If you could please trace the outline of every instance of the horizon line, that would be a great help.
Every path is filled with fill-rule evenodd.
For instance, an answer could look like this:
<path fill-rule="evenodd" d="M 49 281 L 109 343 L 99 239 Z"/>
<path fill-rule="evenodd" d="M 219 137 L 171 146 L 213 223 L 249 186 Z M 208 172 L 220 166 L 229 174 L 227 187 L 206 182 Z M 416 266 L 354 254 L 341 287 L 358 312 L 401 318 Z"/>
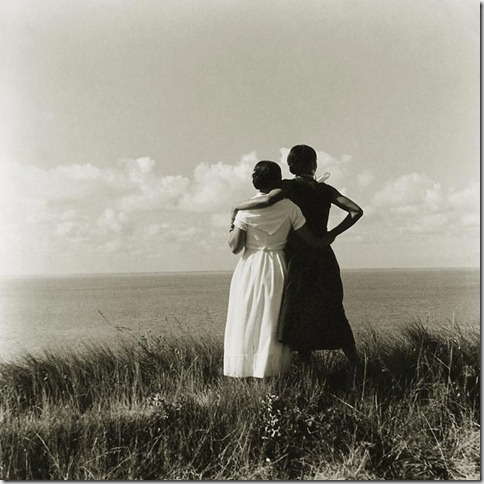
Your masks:
<path fill-rule="evenodd" d="M 110 272 L 84 272 L 62 273 L 36 273 L 14 274 L 0 274 L 0 278 L 19 277 L 52 277 L 87 276 L 107 276 L 126 275 L 169 274 L 209 273 L 231 273 L 235 269 L 223 269 L 219 270 L 182 270 L 160 271 L 142 271 Z M 453 266 L 437 267 L 387 267 L 359 268 L 340 268 L 341 272 L 350 271 L 416 271 L 420 270 L 424 271 L 429 270 L 480 270 L 480 266 L 461 266 L 459 267 Z"/>

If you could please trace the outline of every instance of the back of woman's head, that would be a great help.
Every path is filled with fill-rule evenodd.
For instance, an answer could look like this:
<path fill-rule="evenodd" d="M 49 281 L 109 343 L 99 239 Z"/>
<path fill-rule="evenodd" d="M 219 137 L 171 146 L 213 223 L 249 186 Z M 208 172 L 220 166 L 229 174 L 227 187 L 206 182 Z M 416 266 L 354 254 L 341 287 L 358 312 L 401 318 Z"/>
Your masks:
<path fill-rule="evenodd" d="M 271 189 L 277 187 L 280 183 L 282 179 L 282 174 L 280 166 L 276 163 L 271 161 L 265 161 L 265 160 L 257 163 L 254 168 L 252 176 L 252 179 L 254 187 L 259 190 L 264 189 Z"/>
<path fill-rule="evenodd" d="M 287 158 L 287 162 L 291 173 L 297 176 L 304 175 L 312 175 L 316 171 L 317 165 L 317 156 L 316 152 L 312 147 L 305 145 L 295 145 L 290 151 Z"/>

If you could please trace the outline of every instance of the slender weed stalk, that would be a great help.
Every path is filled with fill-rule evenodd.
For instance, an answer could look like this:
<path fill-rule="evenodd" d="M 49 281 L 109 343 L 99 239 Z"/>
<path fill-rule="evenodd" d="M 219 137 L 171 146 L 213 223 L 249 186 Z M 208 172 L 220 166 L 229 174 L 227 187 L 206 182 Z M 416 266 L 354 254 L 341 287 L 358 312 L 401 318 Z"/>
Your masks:
<path fill-rule="evenodd" d="M 479 479 L 480 457 L 480 361 L 479 334 L 454 326 L 433 332 L 417 321 L 391 337 L 372 332 L 360 336 L 361 367 L 352 370 L 340 352 L 318 352 L 309 366 L 302 366 L 295 360 L 289 374 L 264 380 L 227 378 L 222 375 L 223 348 L 219 340 L 145 336 L 112 349 L 98 345 L 78 353 L 33 355 L 0 366 L 0 478 L 7 480 L 128 480 L 132 479 L 209 480 L 352 479 L 356 480 Z"/>

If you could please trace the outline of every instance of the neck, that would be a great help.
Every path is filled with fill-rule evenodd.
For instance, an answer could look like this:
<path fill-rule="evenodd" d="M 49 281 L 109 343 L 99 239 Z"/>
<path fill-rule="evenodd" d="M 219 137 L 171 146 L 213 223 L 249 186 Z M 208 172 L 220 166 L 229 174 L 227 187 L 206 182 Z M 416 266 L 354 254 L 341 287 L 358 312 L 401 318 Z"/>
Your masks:
<path fill-rule="evenodd" d="M 314 178 L 314 174 L 299 174 L 301 175 L 297 175 L 297 177 L 304 178 L 308 178 L 312 179 Z"/>
<path fill-rule="evenodd" d="M 266 194 L 277 188 L 281 188 L 280 187 L 279 183 L 274 184 L 274 185 L 263 188 L 259 188 L 258 191 L 261 193 Z"/>

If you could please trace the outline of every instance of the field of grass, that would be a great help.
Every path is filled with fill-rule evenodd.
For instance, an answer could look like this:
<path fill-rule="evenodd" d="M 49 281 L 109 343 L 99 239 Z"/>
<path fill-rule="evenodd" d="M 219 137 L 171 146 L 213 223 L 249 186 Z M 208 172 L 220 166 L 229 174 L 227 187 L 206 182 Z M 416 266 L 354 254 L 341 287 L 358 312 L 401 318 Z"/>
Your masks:
<path fill-rule="evenodd" d="M 146 337 L 116 350 L 97 347 L 79 354 L 29 356 L 17 362 L 0 364 L 0 480 L 127 480 L 131 479 L 236 480 L 329 480 L 340 479 L 363 480 L 480 480 L 480 346 L 479 334 L 456 329 L 433 332 L 414 322 L 399 335 L 388 337 L 371 332 L 358 339 L 363 365 L 357 372 L 350 369 L 341 352 L 318 352 L 309 366 L 300 366 L 296 357 L 289 375 L 263 380 L 226 378 L 221 375 L 223 348 L 219 341 Z"/>

